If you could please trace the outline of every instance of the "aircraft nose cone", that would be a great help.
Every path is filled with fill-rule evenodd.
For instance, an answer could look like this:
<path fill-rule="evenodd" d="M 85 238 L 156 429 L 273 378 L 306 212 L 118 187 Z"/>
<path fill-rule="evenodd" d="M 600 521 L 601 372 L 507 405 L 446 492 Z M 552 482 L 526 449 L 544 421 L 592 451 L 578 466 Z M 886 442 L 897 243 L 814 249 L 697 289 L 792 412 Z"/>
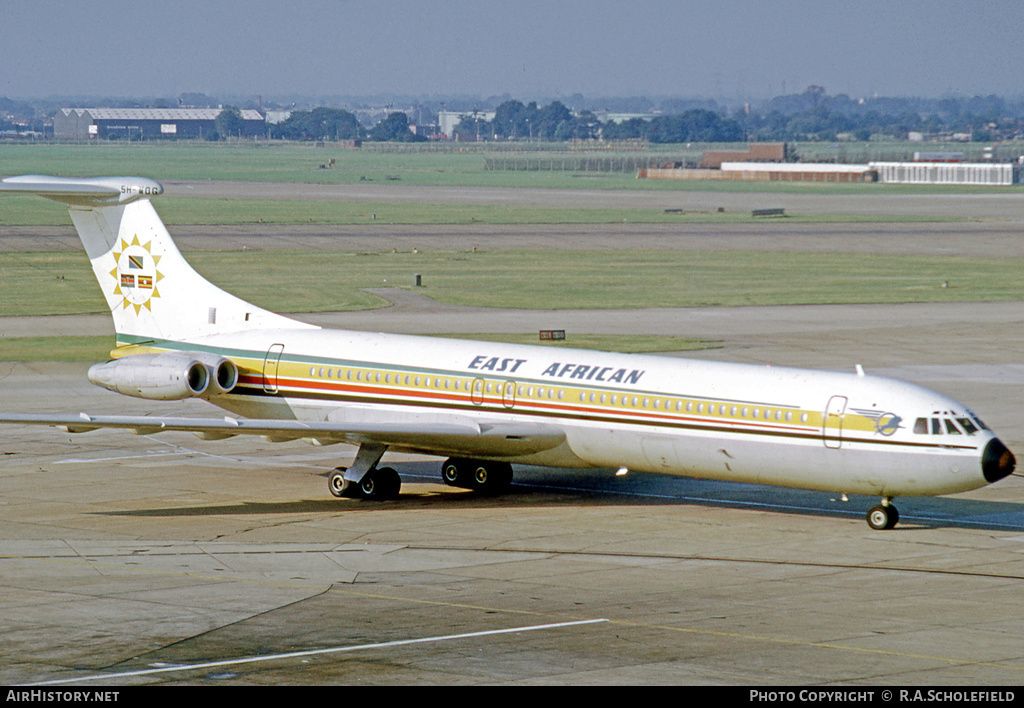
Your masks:
<path fill-rule="evenodd" d="M 1013 473 L 1015 466 L 1015 458 L 1011 451 L 998 439 L 992 439 L 985 448 L 982 458 L 982 469 L 984 478 L 991 484 Z"/>

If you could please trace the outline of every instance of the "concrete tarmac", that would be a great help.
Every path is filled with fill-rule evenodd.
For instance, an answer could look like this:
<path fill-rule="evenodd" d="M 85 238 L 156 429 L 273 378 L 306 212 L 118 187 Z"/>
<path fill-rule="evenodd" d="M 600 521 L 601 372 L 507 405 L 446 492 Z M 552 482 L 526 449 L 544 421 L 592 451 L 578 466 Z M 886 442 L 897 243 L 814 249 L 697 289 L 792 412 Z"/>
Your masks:
<path fill-rule="evenodd" d="M 871 531 L 862 516 L 877 499 L 647 475 L 517 468 L 513 492 L 499 499 L 483 499 L 440 483 L 438 460 L 397 454 L 390 460 L 405 482 L 400 500 L 376 504 L 332 498 L 327 492 L 326 471 L 351 461 L 354 449 L 252 440 L 201 441 L 188 434 L 138 436 L 116 431 L 72 435 L 48 428 L 5 426 L 0 444 L 0 683 L 90 686 L 146 684 L 671 684 L 911 686 L 920 685 L 1019 685 L 1024 675 L 1024 481 L 1018 475 L 969 494 L 933 499 L 898 499 L 901 525 L 889 532 Z M 441 307 L 407 291 L 382 291 L 395 305 L 374 312 L 309 315 L 323 324 L 394 331 L 530 331 L 556 319 L 571 332 L 645 332 L 714 338 L 721 348 L 686 355 L 703 358 L 869 371 L 919 382 L 965 401 L 1020 457 L 1024 452 L 1024 307 L 1020 303 L 721 309 L 531 313 Z M 5 411 L 218 415 L 202 401 L 163 403 L 123 398 L 88 384 L 84 365 L 0 363 L 0 400 Z M 985 240 L 966 223 L 962 240 Z"/>

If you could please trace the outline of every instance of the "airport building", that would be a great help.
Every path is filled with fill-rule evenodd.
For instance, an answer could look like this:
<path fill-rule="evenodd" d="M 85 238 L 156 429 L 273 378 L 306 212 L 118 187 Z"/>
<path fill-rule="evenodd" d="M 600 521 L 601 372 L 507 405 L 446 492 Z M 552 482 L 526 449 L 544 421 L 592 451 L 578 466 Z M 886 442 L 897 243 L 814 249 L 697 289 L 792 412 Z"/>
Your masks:
<path fill-rule="evenodd" d="M 176 109 L 166 108 L 65 108 L 58 111 L 54 117 L 54 138 L 62 139 L 124 138 L 133 139 L 204 139 L 217 132 L 216 121 L 223 109 L 219 108 Z M 255 110 L 241 110 L 242 126 L 239 137 L 258 137 L 266 134 L 266 123 L 262 114 Z"/>

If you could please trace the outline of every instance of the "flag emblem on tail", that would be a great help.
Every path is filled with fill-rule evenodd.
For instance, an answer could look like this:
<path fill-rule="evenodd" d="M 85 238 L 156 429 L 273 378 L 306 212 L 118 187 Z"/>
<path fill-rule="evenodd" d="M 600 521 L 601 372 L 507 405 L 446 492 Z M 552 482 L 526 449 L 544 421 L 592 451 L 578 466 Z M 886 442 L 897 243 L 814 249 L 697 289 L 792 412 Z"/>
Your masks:
<path fill-rule="evenodd" d="M 133 308 L 138 315 L 143 308 L 152 311 L 152 300 L 160 297 L 157 285 L 163 276 L 157 268 L 160 258 L 151 254 L 152 242 L 140 243 L 136 234 L 130 243 L 124 239 L 119 239 L 119 244 L 110 252 L 116 264 L 109 274 L 115 279 L 114 296 L 121 296 L 123 309 Z"/>

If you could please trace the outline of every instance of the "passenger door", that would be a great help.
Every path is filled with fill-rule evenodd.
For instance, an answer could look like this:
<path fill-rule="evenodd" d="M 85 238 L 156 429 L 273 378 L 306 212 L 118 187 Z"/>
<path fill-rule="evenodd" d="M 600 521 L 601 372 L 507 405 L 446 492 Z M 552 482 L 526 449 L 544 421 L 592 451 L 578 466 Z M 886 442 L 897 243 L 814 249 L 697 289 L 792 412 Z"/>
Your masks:
<path fill-rule="evenodd" d="M 846 396 L 832 396 L 828 402 L 823 421 L 822 433 L 824 445 L 829 448 L 840 449 L 842 442 L 842 431 L 843 419 L 848 400 Z"/>

